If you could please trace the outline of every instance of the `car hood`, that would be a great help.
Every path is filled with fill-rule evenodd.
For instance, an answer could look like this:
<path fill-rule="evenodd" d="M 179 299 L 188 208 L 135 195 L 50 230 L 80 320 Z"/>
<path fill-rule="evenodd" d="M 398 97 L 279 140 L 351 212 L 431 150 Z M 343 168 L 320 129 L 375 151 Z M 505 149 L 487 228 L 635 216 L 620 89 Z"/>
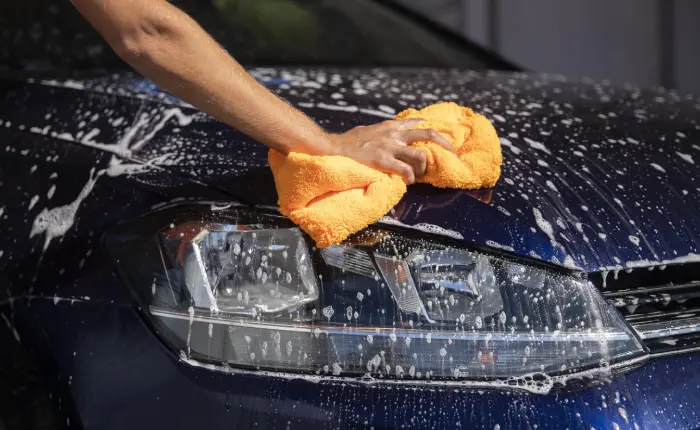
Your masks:
<path fill-rule="evenodd" d="M 504 158 L 502 176 L 493 190 L 441 190 L 425 185 L 412 185 L 402 200 L 381 222 L 460 238 L 471 244 L 486 246 L 587 271 L 603 271 L 699 260 L 700 222 L 700 99 L 658 89 L 644 90 L 588 81 L 571 81 L 559 76 L 547 75 L 399 69 L 395 70 L 299 69 L 264 68 L 251 71 L 257 79 L 334 133 L 383 120 L 408 107 L 418 108 L 440 101 L 455 101 L 489 117 L 500 135 Z M 95 148 L 192 178 L 253 205 L 275 206 L 277 197 L 263 146 L 160 91 L 155 85 L 135 75 L 124 74 L 78 79 L 29 79 L 22 99 L 4 113 L 6 123 L 13 117 L 29 132 Z"/>

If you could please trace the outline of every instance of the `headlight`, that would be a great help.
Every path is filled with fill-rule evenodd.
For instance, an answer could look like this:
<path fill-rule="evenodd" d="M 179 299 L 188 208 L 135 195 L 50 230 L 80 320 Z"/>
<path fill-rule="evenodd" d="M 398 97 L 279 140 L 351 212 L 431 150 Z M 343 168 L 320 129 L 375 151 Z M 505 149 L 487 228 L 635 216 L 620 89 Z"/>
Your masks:
<path fill-rule="evenodd" d="M 107 238 L 108 248 L 152 325 L 170 346 L 194 359 L 246 368 L 334 375 L 366 375 L 377 378 L 454 379 L 482 380 L 532 374 L 558 375 L 607 366 L 645 355 L 639 339 L 589 282 L 576 275 L 480 252 L 432 239 L 413 238 L 401 233 L 371 228 L 342 245 L 316 251 L 299 229 L 283 218 L 235 210 L 212 212 L 207 207 L 189 206 L 162 211 L 120 228 Z"/>

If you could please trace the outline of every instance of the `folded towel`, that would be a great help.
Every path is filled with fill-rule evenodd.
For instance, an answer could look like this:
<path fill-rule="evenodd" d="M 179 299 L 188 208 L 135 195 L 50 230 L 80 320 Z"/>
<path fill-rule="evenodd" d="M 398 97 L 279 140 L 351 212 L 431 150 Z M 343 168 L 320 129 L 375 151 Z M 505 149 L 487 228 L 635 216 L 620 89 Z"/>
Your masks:
<path fill-rule="evenodd" d="M 377 171 L 348 158 L 340 156 L 314 156 L 292 152 L 286 156 L 271 149 L 267 158 L 272 170 L 279 199 L 280 212 L 297 224 L 315 240 L 318 247 L 323 248 L 339 243 L 352 234 L 359 231 L 378 220 L 397 204 L 406 191 L 406 185 L 400 176 Z M 501 157 L 500 143 L 494 128 L 486 118 L 454 103 L 439 103 L 420 110 L 408 109 L 398 114 L 395 119 L 414 118 L 426 119 L 416 128 L 432 128 L 448 139 L 455 149 L 455 153 L 446 150 L 436 143 L 424 141 L 411 144 L 427 153 L 427 173 L 417 180 L 439 187 L 473 189 L 494 186 L 500 175 Z"/>
<path fill-rule="evenodd" d="M 361 230 L 385 215 L 399 201 L 406 191 L 406 185 L 401 175 L 387 174 L 368 167 L 352 159 L 340 156 L 314 156 L 298 153 L 291 153 L 286 156 L 271 149 L 268 158 L 272 170 L 279 199 L 280 212 L 297 224 L 315 240 L 318 247 L 323 248 L 339 243 L 351 234 Z"/>
<path fill-rule="evenodd" d="M 427 163 L 426 174 L 417 180 L 437 187 L 448 188 L 475 189 L 493 187 L 499 178 L 502 159 L 500 143 L 495 129 L 487 118 L 455 103 L 436 103 L 420 110 L 409 108 L 399 113 L 395 119 L 422 118 L 426 120 L 414 128 L 431 128 L 444 136 L 455 149 L 455 153 L 448 151 L 438 144 L 430 141 L 415 142 L 412 146 L 423 150 L 427 155 Z"/>

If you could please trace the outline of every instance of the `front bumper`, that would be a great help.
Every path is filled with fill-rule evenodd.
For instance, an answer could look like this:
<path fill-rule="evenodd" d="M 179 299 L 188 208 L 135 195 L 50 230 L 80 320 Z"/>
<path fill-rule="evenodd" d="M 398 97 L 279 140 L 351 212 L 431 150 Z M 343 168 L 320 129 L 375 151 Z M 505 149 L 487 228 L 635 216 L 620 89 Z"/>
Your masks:
<path fill-rule="evenodd" d="M 52 298 L 16 299 L 13 304 L 14 322 L 23 344 L 35 352 L 37 363 L 47 374 L 53 403 L 64 413 L 71 427 L 80 426 L 85 429 L 169 429 L 192 428 L 222 429 L 241 428 L 271 429 L 344 428 L 386 429 L 393 428 L 486 428 L 588 429 L 592 428 L 691 429 L 700 426 L 700 353 L 689 353 L 655 359 L 636 369 L 585 389 L 559 391 L 544 395 L 504 390 L 481 390 L 440 387 L 427 383 L 423 386 L 370 385 L 352 381 L 285 379 L 264 374 L 222 373 L 182 362 L 155 337 L 133 307 L 90 300 L 56 300 Z"/>

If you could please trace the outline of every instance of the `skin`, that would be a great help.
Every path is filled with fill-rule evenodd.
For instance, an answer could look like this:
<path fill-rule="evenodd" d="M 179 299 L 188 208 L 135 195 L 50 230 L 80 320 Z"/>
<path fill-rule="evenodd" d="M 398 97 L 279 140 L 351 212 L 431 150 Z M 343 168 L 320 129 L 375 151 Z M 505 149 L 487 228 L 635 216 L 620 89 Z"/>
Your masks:
<path fill-rule="evenodd" d="M 427 159 L 422 151 L 409 146 L 412 142 L 430 140 L 453 152 L 447 140 L 432 129 L 414 129 L 422 120 L 392 120 L 369 126 L 361 126 L 339 134 L 328 133 L 308 117 L 276 96 L 259 83 L 219 45 L 190 17 L 164 0 L 72 0 L 78 10 L 104 38 L 121 58 L 137 71 L 177 97 L 250 136 L 265 145 L 282 153 L 299 152 L 315 155 L 342 155 L 382 171 L 399 174 L 410 184 L 425 173 Z"/>

